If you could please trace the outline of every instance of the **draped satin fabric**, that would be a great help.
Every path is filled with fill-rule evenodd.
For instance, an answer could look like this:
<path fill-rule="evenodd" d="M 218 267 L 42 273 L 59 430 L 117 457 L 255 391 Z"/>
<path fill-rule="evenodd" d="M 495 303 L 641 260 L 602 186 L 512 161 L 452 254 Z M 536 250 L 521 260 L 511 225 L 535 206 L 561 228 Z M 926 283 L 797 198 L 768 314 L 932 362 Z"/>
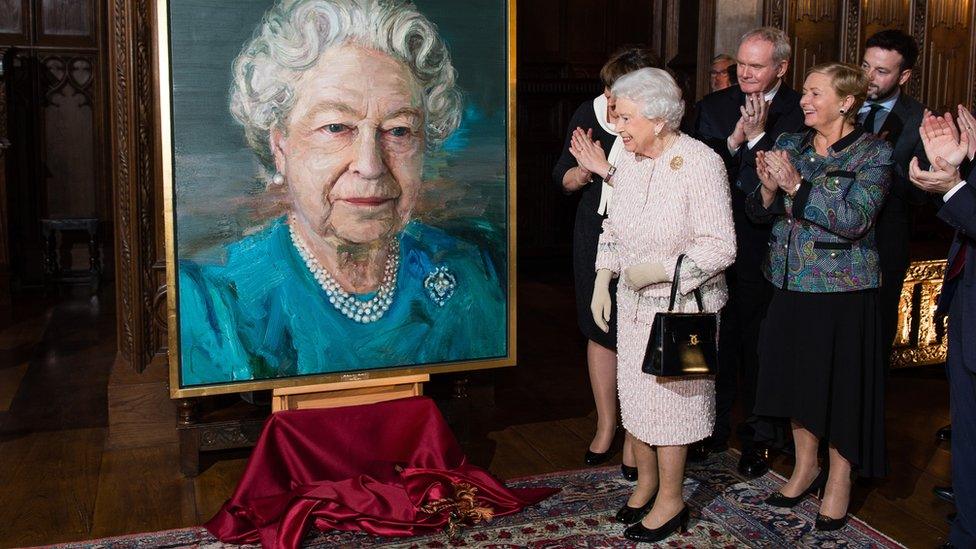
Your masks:
<path fill-rule="evenodd" d="M 473 489 L 476 508 L 494 517 L 515 513 L 557 492 L 554 488 L 510 489 L 481 468 L 469 464 L 434 402 L 424 396 L 366 405 L 327 409 L 277 412 L 267 421 L 234 495 L 205 526 L 216 537 L 225 543 L 246 544 L 260 543 L 266 547 L 298 548 L 309 526 L 324 530 L 360 531 L 379 536 L 411 536 L 446 529 L 460 490 Z"/>

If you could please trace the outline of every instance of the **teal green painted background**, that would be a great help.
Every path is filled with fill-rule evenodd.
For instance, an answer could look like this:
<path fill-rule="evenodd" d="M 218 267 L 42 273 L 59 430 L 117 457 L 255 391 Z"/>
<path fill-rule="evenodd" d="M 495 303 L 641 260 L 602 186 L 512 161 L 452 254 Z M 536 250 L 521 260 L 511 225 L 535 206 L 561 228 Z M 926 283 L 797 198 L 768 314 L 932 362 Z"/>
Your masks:
<path fill-rule="evenodd" d="M 221 262 L 223 245 L 263 226 L 266 220 L 254 217 L 253 198 L 263 192 L 264 183 L 257 180 L 258 163 L 244 142 L 242 128 L 232 118 L 228 109 L 233 61 L 273 2 L 266 0 L 171 0 L 169 8 L 174 158 L 174 192 L 178 258 L 204 263 Z M 454 197 L 446 206 L 417 212 L 416 218 L 464 236 L 466 226 L 488 223 L 502 234 L 491 251 L 501 266 L 508 263 L 504 241 L 507 234 L 506 117 L 507 89 L 505 0 L 415 0 L 416 7 L 436 24 L 452 55 L 464 98 L 465 114 L 460 128 L 438 153 L 427 155 L 425 178 L 445 182 L 427 187 L 427 197 L 438 203 L 436 192 Z"/>

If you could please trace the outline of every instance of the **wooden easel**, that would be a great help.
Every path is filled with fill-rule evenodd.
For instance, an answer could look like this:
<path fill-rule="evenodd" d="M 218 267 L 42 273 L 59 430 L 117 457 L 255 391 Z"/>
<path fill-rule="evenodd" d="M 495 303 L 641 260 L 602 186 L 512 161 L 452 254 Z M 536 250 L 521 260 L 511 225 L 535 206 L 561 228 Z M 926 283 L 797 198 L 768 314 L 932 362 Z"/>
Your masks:
<path fill-rule="evenodd" d="M 272 395 L 272 413 L 287 410 L 294 410 L 337 407 L 366 404 L 422 395 L 423 383 L 430 381 L 429 374 L 412 375 L 301 386 L 274 389 Z"/>

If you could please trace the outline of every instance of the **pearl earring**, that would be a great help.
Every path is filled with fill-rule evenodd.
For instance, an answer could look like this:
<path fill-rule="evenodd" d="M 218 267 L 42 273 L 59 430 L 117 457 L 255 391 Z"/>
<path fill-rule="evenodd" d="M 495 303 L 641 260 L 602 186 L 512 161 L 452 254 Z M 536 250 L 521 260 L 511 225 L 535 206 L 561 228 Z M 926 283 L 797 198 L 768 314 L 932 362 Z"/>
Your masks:
<path fill-rule="evenodd" d="M 272 178 L 272 183 L 276 185 L 280 185 L 284 184 L 285 180 L 284 176 L 281 172 L 276 172 Z"/>
<path fill-rule="evenodd" d="M 839 110 L 840 114 L 846 114 L 846 110 L 842 108 L 842 109 Z"/>

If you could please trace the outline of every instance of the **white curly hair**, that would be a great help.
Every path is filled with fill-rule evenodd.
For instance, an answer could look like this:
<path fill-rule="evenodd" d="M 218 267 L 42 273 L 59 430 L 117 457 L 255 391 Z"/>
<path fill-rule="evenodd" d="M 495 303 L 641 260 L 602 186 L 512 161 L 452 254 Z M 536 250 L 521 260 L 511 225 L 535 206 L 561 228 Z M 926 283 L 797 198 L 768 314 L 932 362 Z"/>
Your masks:
<path fill-rule="evenodd" d="M 456 73 L 448 50 L 435 25 L 417 10 L 413 3 L 405 0 L 282 0 L 267 12 L 254 34 L 234 62 L 230 106 L 233 117 L 243 125 L 247 142 L 269 173 L 274 173 L 274 161 L 270 144 L 270 131 L 283 125 L 295 101 L 294 88 L 301 75 L 316 64 L 321 54 L 330 48 L 351 43 L 386 53 L 406 65 L 424 91 L 425 139 L 428 150 L 436 148 L 456 130 L 460 123 L 462 111 L 461 94 L 456 85 Z"/>
<path fill-rule="evenodd" d="M 684 111 L 684 103 L 680 89 L 671 75 L 664 70 L 656 68 L 644 68 L 624 75 L 614 83 L 611 92 L 614 96 L 632 101 L 637 104 L 641 115 L 649 119 L 662 119 L 668 129 L 675 130 L 679 128 Z"/>

